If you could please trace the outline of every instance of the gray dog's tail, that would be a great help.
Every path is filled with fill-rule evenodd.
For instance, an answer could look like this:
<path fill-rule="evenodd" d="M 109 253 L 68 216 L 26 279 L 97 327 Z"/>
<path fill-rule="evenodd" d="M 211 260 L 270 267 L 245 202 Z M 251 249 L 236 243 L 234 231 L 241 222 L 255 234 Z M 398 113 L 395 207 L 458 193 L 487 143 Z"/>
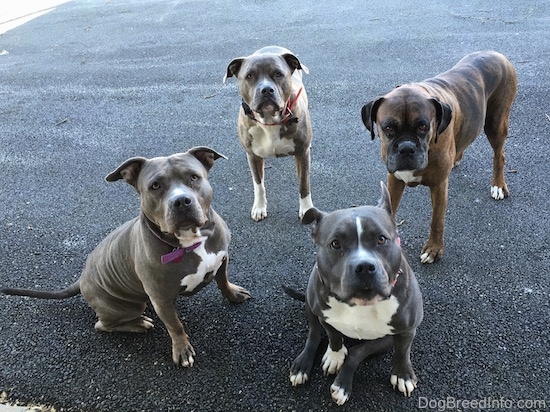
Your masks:
<path fill-rule="evenodd" d="M 43 291 L 28 289 L 6 288 L 0 289 L 0 292 L 7 295 L 24 296 L 35 298 L 46 299 L 64 299 L 75 296 L 80 294 L 80 282 L 78 281 L 72 285 L 62 290 L 58 291 Z"/>
<path fill-rule="evenodd" d="M 305 293 L 297 291 L 296 290 L 284 285 L 282 285 L 283 290 L 291 297 L 297 300 L 304 302 L 306 301 L 306 298 Z"/>

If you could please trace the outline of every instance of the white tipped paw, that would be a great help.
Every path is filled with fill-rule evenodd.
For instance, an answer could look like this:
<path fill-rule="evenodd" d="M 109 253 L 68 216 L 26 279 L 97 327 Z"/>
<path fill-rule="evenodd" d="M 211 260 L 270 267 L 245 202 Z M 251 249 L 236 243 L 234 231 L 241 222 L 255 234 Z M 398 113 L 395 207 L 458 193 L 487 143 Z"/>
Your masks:
<path fill-rule="evenodd" d="M 335 384 L 332 384 L 330 389 L 331 391 L 331 396 L 334 401 L 335 402 L 340 406 L 344 404 L 349 398 L 349 393 L 348 393 L 342 388 Z"/>
<path fill-rule="evenodd" d="M 492 186 L 491 189 L 491 197 L 496 200 L 501 200 L 505 198 L 505 194 L 503 188 L 496 186 Z"/>
<path fill-rule="evenodd" d="M 434 256 L 433 256 L 428 253 L 423 253 L 420 257 L 421 263 L 430 264 L 434 262 L 435 260 Z"/>
<path fill-rule="evenodd" d="M 254 221 L 258 221 L 262 220 L 267 217 L 267 208 L 266 206 L 262 207 L 258 207 L 254 205 L 251 211 L 251 216 Z"/>
<path fill-rule="evenodd" d="M 292 385 L 293 386 L 297 386 L 306 383 L 308 379 L 308 375 L 307 374 L 302 372 L 298 372 L 297 374 L 291 374 L 290 377 L 290 381 Z"/>
<path fill-rule="evenodd" d="M 340 350 L 336 352 L 331 349 L 329 345 L 322 359 L 322 368 L 325 375 L 334 374 L 339 371 L 343 364 L 346 356 L 348 353 L 347 349 L 343 344 Z"/>
<path fill-rule="evenodd" d="M 410 397 L 413 390 L 417 387 L 417 383 L 414 381 L 410 379 L 404 380 L 406 379 L 400 378 L 399 379 L 397 375 L 391 375 L 390 382 L 395 390 L 396 386 L 400 392 L 404 394 L 404 396 Z"/>

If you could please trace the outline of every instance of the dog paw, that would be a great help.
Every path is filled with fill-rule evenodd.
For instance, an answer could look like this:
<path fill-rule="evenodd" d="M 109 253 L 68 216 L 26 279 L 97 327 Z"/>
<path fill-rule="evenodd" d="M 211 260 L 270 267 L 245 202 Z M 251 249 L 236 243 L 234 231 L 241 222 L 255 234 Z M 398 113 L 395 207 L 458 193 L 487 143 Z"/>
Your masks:
<path fill-rule="evenodd" d="M 508 192 L 506 188 L 496 186 L 492 186 L 491 189 L 491 197 L 496 200 L 501 200 L 508 196 Z"/>
<path fill-rule="evenodd" d="M 400 392 L 404 394 L 404 396 L 410 397 L 412 392 L 417 386 L 417 380 L 414 378 L 400 378 L 396 375 L 391 374 L 390 381 L 394 389 L 397 388 Z"/>
<path fill-rule="evenodd" d="M 259 221 L 265 219 L 267 216 L 267 207 L 265 206 L 261 207 L 254 205 L 251 211 L 251 216 L 254 221 Z"/>
<path fill-rule="evenodd" d="M 421 263 L 427 264 L 431 264 L 440 259 L 443 255 L 444 247 L 435 243 L 431 244 L 429 240 L 428 241 L 422 250 L 422 253 L 420 257 Z"/>
<path fill-rule="evenodd" d="M 304 384 L 308 381 L 308 374 L 304 372 L 300 371 L 295 374 L 294 375 L 291 371 L 290 377 L 290 381 L 292 385 L 292 386 L 296 386 Z"/>
<path fill-rule="evenodd" d="M 335 402 L 340 406 L 344 404 L 349 398 L 350 393 L 348 391 L 341 387 L 335 384 L 332 384 L 330 389 L 331 391 L 331 396 L 334 401 Z"/>
<path fill-rule="evenodd" d="M 339 371 L 343 364 L 348 352 L 347 348 L 343 344 L 340 350 L 336 352 L 331 349 L 329 345 L 322 359 L 322 368 L 325 375 L 334 374 Z"/>
<path fill-rule="evenodd" d="M 194 349 L 190 343 L 179 345 L 173 345 L 172 353 L 173 355 L 173 361 L 176 365 L 180 365 L 184 367 L 192 367 L 194 364 L 194 357 L 196 354 Z"/>
<path fill-rule="evenodd" d="M 227 291 L 223 292 L 224 297 L 226 297 L 230 302 L 235 303 L 241 303 L 247 300 L 251 299 L 251 295 L 249 291 L 235 284 L 229 283 Z"/>

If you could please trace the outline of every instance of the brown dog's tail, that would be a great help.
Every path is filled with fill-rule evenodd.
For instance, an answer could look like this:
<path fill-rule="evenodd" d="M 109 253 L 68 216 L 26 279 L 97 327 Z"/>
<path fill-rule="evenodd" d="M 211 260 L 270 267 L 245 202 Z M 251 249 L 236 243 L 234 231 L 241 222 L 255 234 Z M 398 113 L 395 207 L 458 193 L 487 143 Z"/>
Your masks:
<path fill-rule="evenodd" d="M 282 287 L 286 294 L 287 294 L 291 297 L 297 300 L 304 302 L 306 301 L 306 298 L 305 293 L 297 291 L 296 290 L 284 285 L 282 285 Z"/>
<path fill-rule="evenodd" d="M 79 280 L 72 285 L 62 290 L 58 291 L 43 291 L 28 289 L 6 288 L 0 289 L 0 292 L 7 295 L 24 296 L 35 298 L 46 299 L 64 299 L 75 296 L 80 294 L 80 285 Z"/>

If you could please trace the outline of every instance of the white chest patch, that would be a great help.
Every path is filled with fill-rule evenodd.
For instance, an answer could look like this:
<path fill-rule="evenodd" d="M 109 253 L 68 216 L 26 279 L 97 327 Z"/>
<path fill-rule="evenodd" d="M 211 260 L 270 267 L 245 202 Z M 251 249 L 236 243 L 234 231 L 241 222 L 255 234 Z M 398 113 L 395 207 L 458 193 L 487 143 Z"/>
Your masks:
<path fill-rule="evenodd" d="M 290 139 L 280 139 L 280 132 L 281 126 L 271 126 L 255 125 L 248 130 L 253 139 L 251 147 L 252 151 L 258 156 L 264 158 L 274 157 L 278 155 L 289 155 L 295 151 L 295 147 L 294 142 Z"/>
<path fill-rule="evenodd" d="M 328 303 L 330 307 L 322 312 L 325 317 L 325 321 L 346 336 L 355 339 L 368 340 L 372 340 L 393 334 L 393 330 L 389 323 L 399 307 L 399 302 L 395 296 L 391 296 L 390 298 L 367 306 L 351 306 L 345 303 L 339 301 L 331 296 Z"/>
<path fill-rule="evenodd" d="M 220 251 L 217 253 L 209 253 L 205 251 L 204 242 L 192 252 L 200 256 L 202 260 L 197 268 L 196 273 L 187 274 L 181 281 L 181 286 L 186 288 L 184 292 L 191 292 L 204 281 L 206 274 L 217 271 L 221 265 L 223 260 L 226 255 L 226 251 Z"/>
<path fill-rule="evenodd" d="M 422 179 L 422 176 L 415 176 L 413 175 L 414 171 L 397 171 L 392 174 L 396 177 L 396 178 L 406 183 L 420 183 Z"/>

